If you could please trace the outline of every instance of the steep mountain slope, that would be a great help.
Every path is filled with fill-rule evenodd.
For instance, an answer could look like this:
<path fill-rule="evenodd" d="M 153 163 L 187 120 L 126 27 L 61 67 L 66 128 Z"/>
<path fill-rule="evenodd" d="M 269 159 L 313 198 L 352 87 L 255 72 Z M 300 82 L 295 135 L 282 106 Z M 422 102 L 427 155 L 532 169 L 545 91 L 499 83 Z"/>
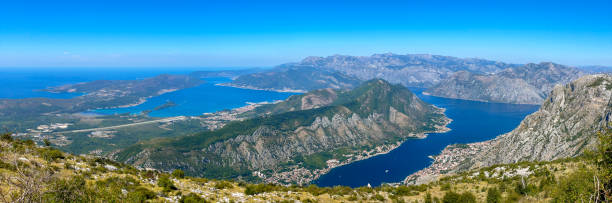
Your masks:
<path fill-rule="evenodd" d="M 191 175 L 221 178 L 260 178 L 267 182 L 284 183 L 307 183 L 334 166 L 365 158 L 370 155 L 391 149 L 407 138 L 422 136 L 422 133 L 443 130 L 449 121 L 443 114 L 442 110 L 422 101 L 405 87 L 390 84 L 382 80 L 371 80 L 350 91 L 345 91 L 328 89 L 293 97 L 284 102 L 256 110 L 265 115 L 243 121 L 230 123 L 218 130 L 201 133 L 197 135 L 138 144 L 113 156 L 118 160 L 144 167 L 149 167 L 163 170 L 182 169 Z"/>
<path fill-rule="evenodd" d="M 552 63 L 541 63 L 539 64 L 528 64 L 523 66 L 506 69 L 495 74 L 474 74 L 462 71 L 458 72 L 426 91 L 428 93 L 435 96 L 491 102 L 526 104 L 541 104 L 552 89 L 557 84 L 565 84 L 584 74 L 578 70 L 574 68 Z"/>
<path fill-rule="evenodd" d="M 432 175 L 441 173 L 462 171 L 468 169 L 507 163 L 514 163 L 522 161 L 547 161 L 580 155 L 586 149 L 592 148 L 597 140 L 597 132 L 609 127 L 610 118 L 612 109 L 612 75 L 590 75 L 584 76 L 566 85 L 557 85 L 538 111 L 526 117 L 517 128 L 492 140 L 484 142 L 450 146 L 443 150 L 442 154 L 436 157 L 432 166 L 417 173 L 419 175 L 408 177 L 411 181 L 428 178 Z"/>
<path fill-rule="evenodd" d="M 336 72 L 309 66 L 293 65 L 283 65 L 266 72 L 256 73 L 238 76 L 233 82 L 224 85 L 242 88 L 257 89 L 280 91 L 297 92 L 305 92 L 311 90 L 326 88 L 344 89 L 345 88 L 354 88 L 362 82 L 359 79 Z"/>
<path fill-rule="evenodd" d="M 458 72 L 436 86 L 423 93 L 441 97 L 490 102 L 516 103 L 519 104 L 537 104 L 541 103 L 543 99 L 540 90 L 529 84 L 525 81 L 521 79 L 517 79 L 502 77 L 495 75 L 485 75 L 475 74 L 464 71 L 460 71 Z"/>
<path fill-rule="evenodd" d="M 311 90 L 323 88 L 340 88 L 353 86 L 355 79 L 364 81 L 376 78 L 383 79 L 395 84 L 401 84 L 405 86 L 428 87 L 436 84 L 459 70 L 482 74 L 496 73 L 506 68 L 519 66 L 493 61 L 466 58 L 466 59 L 445 56 L 422 54 L 396 55 L 397 54 L 377 54 L 370 56 L 351 56 L 337 55 L 325 57 L 308 57 L 298 63 L 281 64 L 280 68 L 263 73 L 256 74 L 242 75 L 229 85 L 256 89 L 291 90 Z M 263 76 L 267 79 L 262 80 Z M 327 81 L 321 80 L 327 78 Z"/>

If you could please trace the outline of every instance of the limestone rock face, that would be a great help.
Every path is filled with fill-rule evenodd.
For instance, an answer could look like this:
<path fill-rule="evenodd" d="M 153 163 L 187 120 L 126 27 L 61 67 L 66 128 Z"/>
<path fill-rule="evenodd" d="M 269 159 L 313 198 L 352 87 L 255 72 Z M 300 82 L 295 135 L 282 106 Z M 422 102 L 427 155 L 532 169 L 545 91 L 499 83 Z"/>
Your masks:
<path fill-rule="evenodd" d="M 464 71 L 460 71 L 449 77 L 426 91 L 428 93 L 435 96 L 479 101 L 522 104 L 541 104 L 556 84 L 566 84 L 584 74 L 578 69 L 557 64 L 551 63 L 541 63 L 539 64 L 527 64 L 523 66 L 508 68 L 494 74 L 481 74 Z"/>
<path fill-rule="evenodd" d="M 612 77 L 608 75 L 588 75 L 566 85 L 557 85 L 538 111 L 526 117 L 516 129 L 491 141 L 491 149 L 474 156 L 474 165 L 490 165 L 500 163 L 512 163 L 520 161 L 548 161 L 560 158 L 572 157 L 580 154 L 589 147 L 593 146 L 597 140 L 596 133 L 610 121 L 610 111 L 612 107 Z"/>

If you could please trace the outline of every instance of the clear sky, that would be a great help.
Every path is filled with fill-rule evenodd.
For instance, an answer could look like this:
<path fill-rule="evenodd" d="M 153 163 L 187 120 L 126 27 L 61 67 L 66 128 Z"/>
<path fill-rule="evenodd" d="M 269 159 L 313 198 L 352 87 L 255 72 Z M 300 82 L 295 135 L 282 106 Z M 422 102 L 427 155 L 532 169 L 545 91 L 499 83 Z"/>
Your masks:
<path fill-rule="evenodd" d="M 357 55 L 392 52 L 397 54 L 422 53 L 491 59 L 517 63 L 548 61 L 571 65 L 612 65 L 612 1 L 540 1 L 534 0 L 440 1 L 434 0 L 412 1 L 293 1 L 289 0 L 279 1 L 193 1 L 171 0 L 164 1 L 92 0 L 65 1 L 59 0 L 45 0 L 39 1 L 18 0 L 14 1 L 0 1 L 0 67 L 243 67 L 272 66 L 287 62 L 298 61 L 307 56 L 324 56 L 336 54 Z"/>

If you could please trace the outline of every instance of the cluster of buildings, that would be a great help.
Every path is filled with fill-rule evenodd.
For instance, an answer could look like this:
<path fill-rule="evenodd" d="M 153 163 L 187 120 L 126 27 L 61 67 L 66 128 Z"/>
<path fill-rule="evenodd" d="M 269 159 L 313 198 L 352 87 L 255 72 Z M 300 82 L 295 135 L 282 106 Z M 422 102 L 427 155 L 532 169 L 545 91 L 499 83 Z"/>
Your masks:
<path fill-rule="evenodd" d="M 473 157 L 477 153 L 484 150 L 487 150 L 490 145 L 489 142 L 480 142 L 476 143 L 466 144 L 452 145 L 445 148 L 439 155 L 435 156 L 430 156 L 434 161 L 430 166 L 412 174 L 405 179 L 404 183 L 417 184 L 427 182 L 431 180 L 436 178 L 439 174 L 444 174 L 456 168 L 462 162 L 468 157 Z"/>
<path fill-rule="evenodd" d="M 30 132 L 38 132 L 47 133 L 52 132 L 57 129 L 65 129 L 72 125 L 71 123 L 53 123 L 55 124 L 45 125 L 40 125 L 35 128 L 37 129 L 26 129 Z"/>

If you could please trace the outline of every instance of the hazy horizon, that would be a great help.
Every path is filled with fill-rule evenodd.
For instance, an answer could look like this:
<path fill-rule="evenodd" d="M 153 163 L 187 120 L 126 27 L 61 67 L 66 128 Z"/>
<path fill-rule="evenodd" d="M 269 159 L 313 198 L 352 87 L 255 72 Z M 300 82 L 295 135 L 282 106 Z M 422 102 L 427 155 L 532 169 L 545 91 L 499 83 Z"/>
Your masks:
<path fill-rule="evenodd" d="M 101 2 L 63 1 L 25 1 L 0 3 L 0 19 L 11 19 L 0 24 L 0 67 L 11 68 L 30 67 L 270 67 L 289 62 L 295 62 L 309 56 L 349 55 L 366 56 L 382 53 L 443 55 L 464 58 L 479 58 L 517 64 L 551 62 L 573 66 L 599 65 L 612 66 L 612 23 L 611 2 L 594 0 L 585 2 L 559 1 L 462 1 L 387 1 L 381 2 L 351 1 L 320 1 L 298 2 L 274 1 L 251 2 L 245 1 L 225 1 L 221 2 L 201 1 L 164 2 L 156 1 L 105 1 Z"/>

